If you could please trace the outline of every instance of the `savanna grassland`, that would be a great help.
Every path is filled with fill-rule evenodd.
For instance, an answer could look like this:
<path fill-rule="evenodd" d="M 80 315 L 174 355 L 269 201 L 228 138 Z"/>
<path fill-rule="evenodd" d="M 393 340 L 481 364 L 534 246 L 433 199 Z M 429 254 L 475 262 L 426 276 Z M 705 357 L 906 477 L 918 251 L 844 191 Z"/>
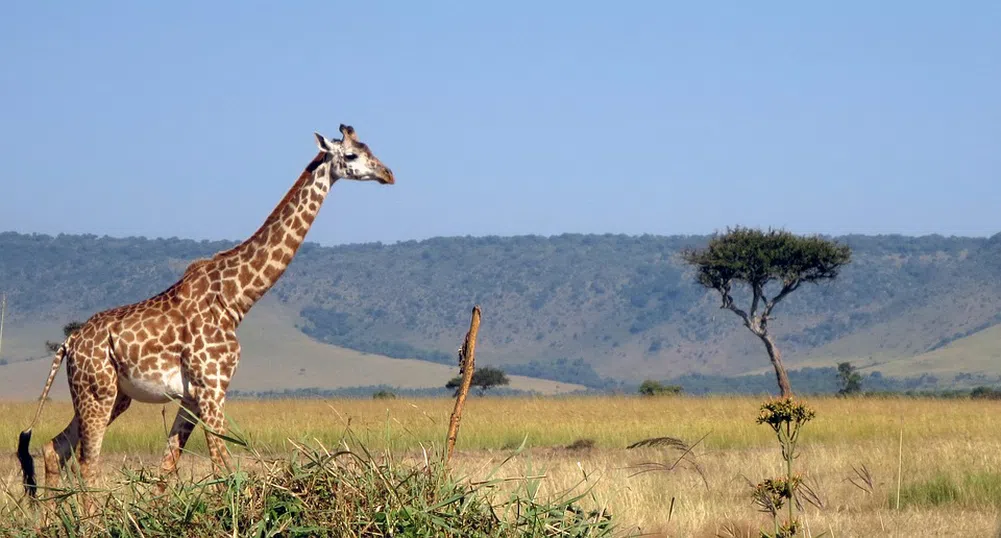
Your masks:
<path fill-rule="evenodd" d="M 529 483 L 538 485 L 540 497 L 574 491 L 587 494 L 579 501 L 586 509 L 605 508 L 613 515 L 618 535 L 649 533 L 653 536 L 753 536 L 770 521 L 752 506 L 749 484 L 781 474 L 783 466 L 772 430 L 755 422 L 761 401 L 754 398 L 696 397 L 491 398 L 469 398 L 452 467 L 453 474 L 473 483 L 499 478 L 494 494 Z M 817 417 L 804 426 L 797 468 L 820 499 L 820 506 L 804 505 L 804 536 L 992 536 L 997 529 L 1001 495 L 1001 402 L 896 398 L 807 399 Z M 235 435 L 248 441 L 252 451 L 235 445 L 233 451 L 252 473 L 259 472 L 261 458 L 284 457 L 299 444 L 333 451 L 337 447 L 393 458 L 396 466 L 421 465 L 426 449 L 433 455 L 442 445 L 453 402 L 445 399 L 236 401 L 226 405 Z M 113 485 L 124 476 L 119 470 L 154 466 L 164 446 L 164 431 L 174 415 L 170 406 L 136 405 L 110 428 L 104 447 L 104 485 Z M 12 455 L 17 434 L 31 419 L 33 403 L 0 404 L 0 451 Z M 24 518 L 14 501 L 21 496 L 16 460 L 6 456 L 0 460 L 0 514 Z M 72 411 L 66 402 L 51 402 L 34 437 L 33 451 L 68 421 Z M 209 473 L 203 436 L 196 433 L 182 462 L 182 477 L 199 478 Z M 625 447 L 640 440 L 666 436 L 679 439 L 693 447 L 689 454 L 667 445 L 630 449 Z"/>

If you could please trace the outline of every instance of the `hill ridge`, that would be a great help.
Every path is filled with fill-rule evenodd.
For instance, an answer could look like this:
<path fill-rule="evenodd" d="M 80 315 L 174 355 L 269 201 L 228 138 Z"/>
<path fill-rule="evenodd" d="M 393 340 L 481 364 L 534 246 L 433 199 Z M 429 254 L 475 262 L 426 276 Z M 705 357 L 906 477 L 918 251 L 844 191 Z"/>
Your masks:
<path fill-rule="evenodd" d="M 634 381 L 648 377 L 666 378 L 690 372 L 733 375 L 762 368 L 761 345 L 738 324 L 736 317 L 718 309 L 718 298 L 696 286 L 677 254 L 682 248 L 703 245 L 709 235 L 560 234 L 552 235 L 434 237 L 418 240 L 325 246 L 307 242 L 268 297 L 298 316 L 297 328 L 317 341 L 370 353 L 451 363 L 472 303 L 484 308 L 484 330 L 479 348 L 484 361 L 521 373 L 600 385 L 602 377 Z M 933 235 L 852 235 L 834 237 L 853 246 L 854 260 L 834 283 L 801 288 L 777 309 L 774 329 L 790 366 L 843 359 L 860 363 L 908 359 L 963 340 L 1001 323 L 998 280 L 1001 272 L 1001 233 L 989 238 Z M 58 235 L 0 233 L 0 281 L 8 291 L 13 322 L 25 326 L 79 319 L 107 307 L 143 299 L 172 284 L 190 261 L 232 246 L 237 241 L 98 237 L 92 234 Z"/>

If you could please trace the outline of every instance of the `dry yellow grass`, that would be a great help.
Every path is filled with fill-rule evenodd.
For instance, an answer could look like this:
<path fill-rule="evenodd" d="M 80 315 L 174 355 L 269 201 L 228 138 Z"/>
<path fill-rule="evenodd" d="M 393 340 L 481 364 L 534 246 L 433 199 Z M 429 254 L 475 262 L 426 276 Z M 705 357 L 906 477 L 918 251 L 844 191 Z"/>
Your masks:
<path fill-rule="evenodd" d="M 501 476 L 543 474 L 542 491 L 550 494 L 573 486 L 586 474 L 597 495 L 623 525 L 659 536 L 715 536 L 731 523 L 746 530 L 767 521 L 751 507 L 745 478 L 754 481 L 781 473 L 781 460 L 769 428 L 754 423 L 760 401 L 748 398 L 671 398 L 649 399 L 604 397 L 600 398 L 470 399 L 463 420 L 455 463 L 457 470 L 475 480 L 483 477 L 525 439 L 529 449 L 515 457 L 501 470 Z M 808 507 L 804 517 L 812 537 L 827 531 L 830 536 L 993 536 L 1001 503 L 1001 403 L 961 400 L 855 399 L 824 398 L 808 402 L 817 412 L 817 418 L 805 426 L 798 470 L 805 472 L 826 503 L 822 509 Z M 338 400 L 304 401 L 231 402 L 227 407 L 230 417 L 255 446 L 268 453 L 287 450 L 286 440 L 318 440 L 328 446 L 338 444 L 347 425 L 369 449 L 413 455 L 422 446 L 442 443 L 452 402 L 448 400 Z M 137 406 L 111 427 L 105 447 L 108 467 L 120 466 L 125 455 L 136 455 L 150 465 L 165 444 L 160 406 Z M 680 453 L 666 449 L 625 449 L 631 442 L 657 436 L 675 436 L 691 443 L 705 436 L 693 453 L 705 472 L 705 480 L 689 466 L 635 475 L 641 463 L 673 464 Z M 892 506 L 897 484 L 898 439 L 903 430 L 902 482 L 906 493 L 939 480 L 953 480 L 958 497 L 934 502 L 907 503 L 899 512 Z M 17 435 L 31 417 L 33 404 L 0 404 L 0 451 L 11 455 Z M 66 423 L 71 412 L 67 403 L 52 403 L 34 437 L 37 445 Z M 846 481 L 862 463 L 873 473 L 873 493 L 868 493 Z M 11 491 L 17 493 L 17 470 L 12 456 L 0 460 L 0 477 Z M 596 448 L 578 451 L 562 448 L 577 439 L 593 439 Z M 200 457 L 188 456 L 181 464 L 200 473 L 205 465 Z M 191 449 L 204 453 L 202 435 L 195 435 Z M 986 484 L 975 490 L 967 485 L 972 480 Z"/>

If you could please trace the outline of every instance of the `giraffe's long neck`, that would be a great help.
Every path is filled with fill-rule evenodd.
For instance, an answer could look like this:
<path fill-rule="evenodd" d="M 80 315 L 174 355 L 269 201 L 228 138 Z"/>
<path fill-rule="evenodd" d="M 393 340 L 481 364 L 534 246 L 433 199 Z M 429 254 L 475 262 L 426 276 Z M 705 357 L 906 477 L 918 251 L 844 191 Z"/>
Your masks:
<path fill-rule="evenodd" d="M 333 180 L 321 177 L 320 171 L 326 168 L 323 161 L 324 154 L 320 152 L 306 168 L 295 183 L 257 231 L 245 241 L 233 248 L 215 255 L 211 261 L 210 275 L 217 269 L 221 284 L 222 297 L 226 308 L 238 324 L 250 309 L 281 277 L 301 245 L 332 185 Z"/>

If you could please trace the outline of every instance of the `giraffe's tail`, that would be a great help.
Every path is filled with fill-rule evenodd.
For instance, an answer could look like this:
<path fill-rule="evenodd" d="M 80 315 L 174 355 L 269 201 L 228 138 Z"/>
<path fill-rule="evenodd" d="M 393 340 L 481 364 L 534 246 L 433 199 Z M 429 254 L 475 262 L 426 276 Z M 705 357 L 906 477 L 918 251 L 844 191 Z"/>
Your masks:
<path fill-rule="evenodd" d="M 59 370 L 67 351 L 67 345 L 72 338 L 72 334 L 69 339 L 60 346 L 54 357 L 50 372 L 39 400 L 39 404 L 34 417 L 27 429 L 20 433 L 18 443 L 17 456 L 22 470 L 25 493 L 34 498 L 37 494 L 37 482 L 34 463 L 33 459 L 29 451 L 32 429 L 38 421 L 55 377 Z"/>
<path fill-rule="evenodd" d="M 20 463 L 23 476 L 23 484 L 26 494 L 34 499 L 37 495 L 37 482 L 34 461 L 29 451 L 29 447 L 31 436 L 31 428 L 20 433 L 17 451 L 17 456 Z"/>

